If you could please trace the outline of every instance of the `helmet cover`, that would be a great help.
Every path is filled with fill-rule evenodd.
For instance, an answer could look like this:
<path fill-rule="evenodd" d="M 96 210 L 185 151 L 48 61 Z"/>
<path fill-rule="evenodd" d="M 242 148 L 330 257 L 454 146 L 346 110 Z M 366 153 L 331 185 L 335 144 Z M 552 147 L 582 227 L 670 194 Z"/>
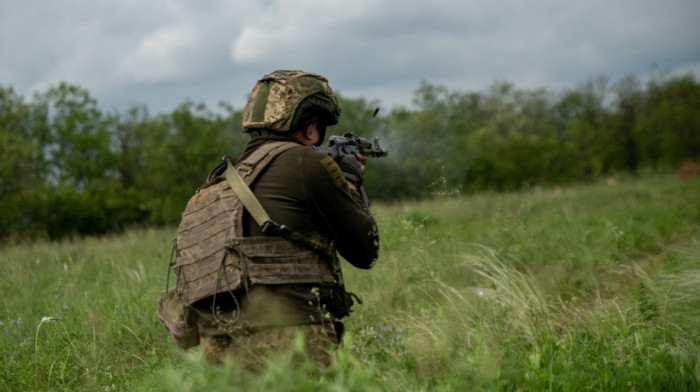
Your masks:
<path fill-rule="evenodd" d="M 320 75 L 301 71 L 278 70 L 261 78 L 253 88 L 243 113 L 242 130 L 245 133 L 258 129 L 265 129 L 275 132 L 285 132 L 296 126 L 303 113 L 311 110 L 322 113 L 327 126 L 337 124 L 341 110 L 335 95 L 329 85 L 327 79 Z"/>

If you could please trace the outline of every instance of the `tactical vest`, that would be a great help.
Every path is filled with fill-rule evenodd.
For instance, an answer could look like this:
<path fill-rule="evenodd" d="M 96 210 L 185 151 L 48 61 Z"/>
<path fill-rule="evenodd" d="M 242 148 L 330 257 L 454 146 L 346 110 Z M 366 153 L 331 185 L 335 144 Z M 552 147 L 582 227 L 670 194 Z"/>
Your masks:
<path fill-rule="evenodd" d="M 186 307 L 197 301 L 220 293 L 248 289 L 251 285 L 262 284 L 266 285 L 312 283 L 342 286 L 342 277 L 338 260 L 331 241 L 319 234 L 302 235 L 278 224 L 271 230 L 263 230 L 268 236 L 244 237 L 243 216 L 245 208 L 241 199 L 223 175 L 225 162 L 211 173 L 206 184 L 190 199 L 183 214 L 175 242 L 175 259 L 171 266 L 177 278 L 176 293 Z M 279 154 L 290 149 L 304 147 L 292 142 L 271 142 L 261 146 L 246 158 L 235 165 L 235 170 L 249 187 L 263 171 Z"/>

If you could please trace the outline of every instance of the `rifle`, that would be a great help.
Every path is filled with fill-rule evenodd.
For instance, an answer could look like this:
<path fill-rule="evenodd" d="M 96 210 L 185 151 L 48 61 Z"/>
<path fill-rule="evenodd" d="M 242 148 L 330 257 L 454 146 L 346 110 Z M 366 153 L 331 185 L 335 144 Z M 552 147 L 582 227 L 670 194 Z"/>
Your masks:
<path fill-rule="evenodd" d="M 353 133 L 346 133 L 342 136 L 334 135 L 329 138 L 326 146 L 322 146 L 314 147 L 315 150 L 328 154 L 334 160 L 338 160 L 346 155 L 350 155 L 354 157 L 357 154 L 377 158 L 387 156 L 388 152 L 380 147 L 378 138 L 374 137 L 372 141 L 361 137 Z M 358 190 L 362 196 L 367 206 L 369 206 L 369 200 L 364 190 L 364 186 L 360 186 Z"/>

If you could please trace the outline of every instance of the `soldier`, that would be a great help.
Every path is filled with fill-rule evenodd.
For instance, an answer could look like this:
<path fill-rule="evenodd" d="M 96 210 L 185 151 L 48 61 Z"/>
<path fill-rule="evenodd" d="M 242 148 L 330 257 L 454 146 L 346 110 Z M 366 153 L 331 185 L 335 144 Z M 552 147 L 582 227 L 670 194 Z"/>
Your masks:
<path fill-rule="evenodd" d="M 194 302 L 191 307 L 196 311 L 197 329 L 204 342 L 206 357 L 213 363 L 221 362 L 226 355 L 232 355 L 254 367 L 255 359 L 269 351 L 283 350 L 289 346 L 298 332 L 304 335 L 308 352 L 322 364 L 329 364 L 331 360 L 329 349 L 341 342 L 343 331 L 342 317 L 347 316 L 356 297 L 345 290 L 336 251 L 353 266 L 363 269 L 371 268 L 377 259 L 379 244 L 376 224 L 357 189 L 362 183 L 365 157 L 343 157 L 338 163 L 311 147 L 322 144 L 328 126 L 337 124 L 341 109 L 326 79 L 320 75 L 298 71 L 275 71 L 259 80 L 253 89 L 243 114 L 243 131 L 252 137 L 235 165 L 239 173 L 258 172 L 257 177 L 249 185 L 254 195 L 271 220 L 289 228 L 295 234 L 280 241 L 294 243 L 297 248 L 317 248 L 294 260 L 288 247 L 275 245 L 247 210 L 242 214 L 243 237 L 259 238 L 261 245 L 254 251 L 238 249 L 248 261 L 268 258 L 265 276 L 253 276 L 259 265 L 247 266 L 250 282 L 260 282 L 240 289 L 214 295 Z M 221 177 L 222 167 L 210 174 L 210 181 Z"/>

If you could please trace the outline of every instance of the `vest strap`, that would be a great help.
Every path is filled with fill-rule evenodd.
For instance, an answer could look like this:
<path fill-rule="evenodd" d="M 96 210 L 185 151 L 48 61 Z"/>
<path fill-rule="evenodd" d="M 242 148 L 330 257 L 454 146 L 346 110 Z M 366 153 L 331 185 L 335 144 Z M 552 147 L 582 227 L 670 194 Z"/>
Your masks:
<path fill-rule="evenodd" d="M 226 157 L 227 168 L 224 175 L 232 189 L 238 196 L 240 200 L 251 215 L 261 228 L 271 219 L 251 190 L 234 167 L 230 160 Z"/>

